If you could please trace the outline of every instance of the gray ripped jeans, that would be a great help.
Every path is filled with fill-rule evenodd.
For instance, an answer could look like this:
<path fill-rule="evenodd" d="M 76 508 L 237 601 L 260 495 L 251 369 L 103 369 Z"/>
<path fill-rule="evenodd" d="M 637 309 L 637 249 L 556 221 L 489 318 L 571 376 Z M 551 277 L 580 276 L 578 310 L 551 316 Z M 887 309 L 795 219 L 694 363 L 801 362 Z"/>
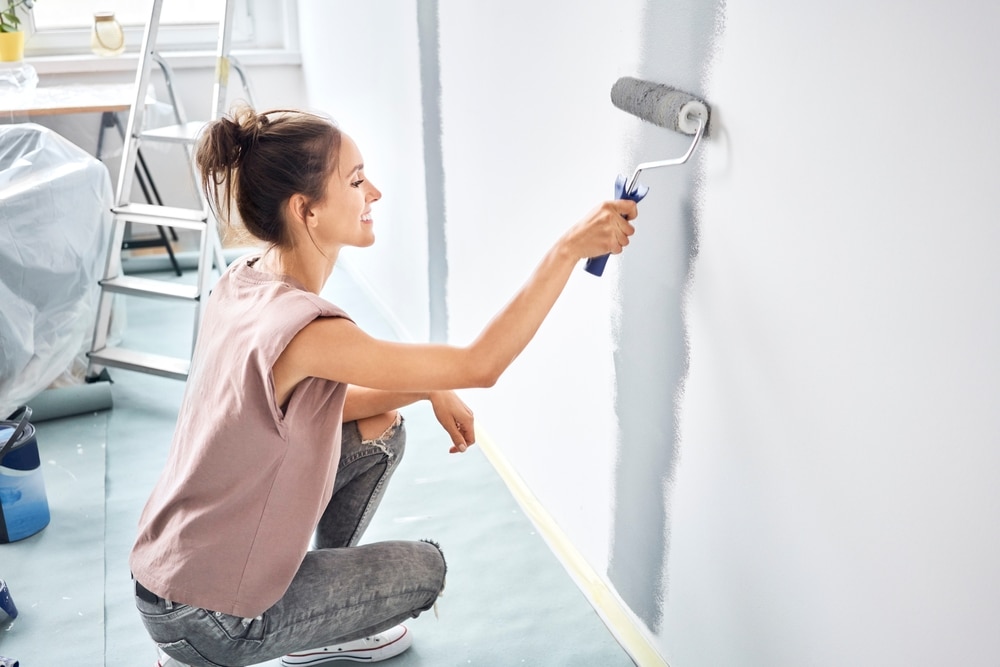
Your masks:
<path fill-rule="evenodd" d="M 383 631 L 432 607 L 444 586 L 446 563 L 437 545 L 426 541 L 392 541 L 356 546 L 385 493 L 386 486 L 404 451 L 405 431 L 401 417 L 377 440 L 362 441 L 355 421 L 343 425 L 342 453 L 332 498 L 317 527 L 314 550 L 309 551 L 284 596 L 260 617 L 247 619 L 137 594 L 136 605 L 151 637 L 169 656 L 195 667 L 239 667 L 264 662 L 291 652 L 345 642 Z"/>

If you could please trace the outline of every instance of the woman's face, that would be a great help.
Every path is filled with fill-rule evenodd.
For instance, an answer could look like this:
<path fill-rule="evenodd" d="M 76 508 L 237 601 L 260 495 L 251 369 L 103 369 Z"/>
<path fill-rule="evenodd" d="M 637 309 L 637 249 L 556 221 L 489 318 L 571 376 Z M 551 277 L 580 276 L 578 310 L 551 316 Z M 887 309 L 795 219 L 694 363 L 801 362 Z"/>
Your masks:
<path fill-rule="evenodd" d="M 347 134 L 342 134 L 338 168 L 332 172 L 327 182 L 326 193 L 323 201 L 312 206 L 310 214 L 316 218 L 315 233 L 326 242 L 339 246 L 367 247 L 373 244 L 375 239 L 370 205 L 381 198 L 381 192 L 365 177 L 363 159 L 355 142 Z"/>

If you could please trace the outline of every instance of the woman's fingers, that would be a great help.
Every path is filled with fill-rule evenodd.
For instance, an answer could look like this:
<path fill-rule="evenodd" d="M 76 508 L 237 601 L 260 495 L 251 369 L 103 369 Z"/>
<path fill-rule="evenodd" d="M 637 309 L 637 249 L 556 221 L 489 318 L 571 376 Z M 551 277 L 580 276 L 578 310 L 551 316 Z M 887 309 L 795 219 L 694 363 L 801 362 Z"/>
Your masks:
<path fill-rule="evenodd" d="M 638 213 L 637 203 L 631 200 L 623 199 L 621 200 L 616 200 L 611 203 L 616 209 L 621 217 L 627 220 L 631 220 L 637 217 Z"/>
<path fill-rule="evenodd" d="M 629 242 L 629 237 L 635 232 L 635 228 L 630 221 L 636 217 L 638 212 L 636 203 L 630 200 L 616 200 L 603 202 L 568 232 L 564 239 L 572 249 L 573 254 L 581 258 L 598 257 L 609 253 L 618 254 Z"/>
<path fill-rule="evenodd" d="M 629 244 L 631 235 L 635 233 L 635 227 L 629 221 L 637 216 L 637 207 L 635 202 L 628 200 L 618 200 L 612 202 L 608 202 L 603 209 L 606 213 L 606 221 L 611 233 L 611 245 L 606 249 L 613 254 L 618 254 L 622 252 L 623 248 Z"/>

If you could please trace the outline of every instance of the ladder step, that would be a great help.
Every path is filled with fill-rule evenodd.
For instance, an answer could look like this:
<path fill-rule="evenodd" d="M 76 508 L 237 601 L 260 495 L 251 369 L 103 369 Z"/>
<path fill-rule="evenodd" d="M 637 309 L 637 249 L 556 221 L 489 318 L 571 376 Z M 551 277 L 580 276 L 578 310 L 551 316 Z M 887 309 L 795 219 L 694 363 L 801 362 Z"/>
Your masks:
<path fill-rule="evenodd" d="M 92 363 L 96 363 L 106 366 L 147 373 L 169 378 L 186 380 L 190 365 L 190 360 L 171 357 L 117 347 L 106 347 L 101 350 L 88 353 Z"/>
<path fill-rule="evenodd" d="M 120 219 L 128 222 L 201 231 L 205 229 L 207 218 L 207 212 L 200 210 L 143 204 L 131 203 L 126 205 L 112 208 L 112 212 Z"/>
<path fill-rule="evenodd" d="M 208 123 L 205 121 L 193 121 L 182 124 L 166 126 L 145 131 L 139 136 L 144 140 L 170 143 L 174 143 L 192 145 L 196 142 L 201 132 Z"/>
<path fill-rule="evenodd" d="M 132 295 L 136 296 L 157 297 L 190 301 L 197 301 L 199 297 L 199 286 L 195 284 L 176 283 L 132 276 L 119 276 L 114 278 L 106 279 L 99 281 L 103 288 L 112 292 Z"/>

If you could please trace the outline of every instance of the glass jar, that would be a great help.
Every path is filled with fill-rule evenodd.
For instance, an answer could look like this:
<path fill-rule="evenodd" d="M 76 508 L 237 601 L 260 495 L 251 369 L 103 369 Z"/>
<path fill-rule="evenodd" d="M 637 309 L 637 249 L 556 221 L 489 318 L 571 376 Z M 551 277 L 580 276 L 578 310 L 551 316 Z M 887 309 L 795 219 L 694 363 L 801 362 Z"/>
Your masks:
<path fill-rule="evenodd" d="M 94 53 L 101 56 L 115 56 L 121 54 L 125 49 L 125 36 L 121 24 L 116 20 L 114 12 L 95 12 L 94 21 L 91 37 L 91 48 Z"/>

